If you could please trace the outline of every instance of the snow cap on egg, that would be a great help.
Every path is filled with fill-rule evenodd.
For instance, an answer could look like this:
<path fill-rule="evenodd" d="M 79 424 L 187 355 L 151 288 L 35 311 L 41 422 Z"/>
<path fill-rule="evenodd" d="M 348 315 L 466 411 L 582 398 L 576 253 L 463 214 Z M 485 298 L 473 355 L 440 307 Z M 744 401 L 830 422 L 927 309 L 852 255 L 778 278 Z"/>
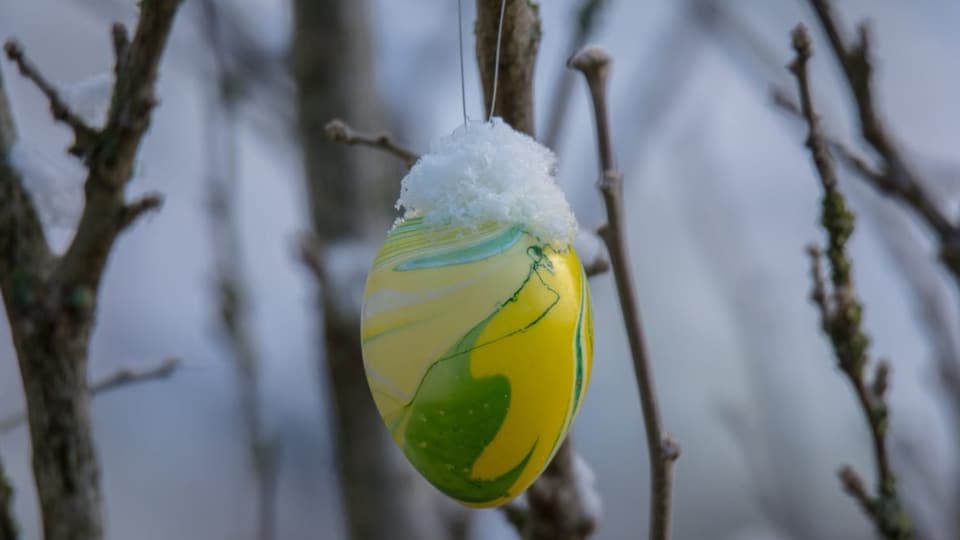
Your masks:
<path fill-rule="evenodd" d="M 564 248 L 571 243 L 577 231 L 577 222 L 562 191 L 556 182 L 557 158 L 553 152 L 527 135 L 516 131 L 500 118 L 493 118 L 490 122 L 466 124 L 436 142 L 429 153 L 422 156 L 403 179 L 397 208 L 404 207 L 404 218 L 421 217 L 427 225 L 456 225 L 469 230 L 491 222 L 518 224 L 545 243 Z"/>

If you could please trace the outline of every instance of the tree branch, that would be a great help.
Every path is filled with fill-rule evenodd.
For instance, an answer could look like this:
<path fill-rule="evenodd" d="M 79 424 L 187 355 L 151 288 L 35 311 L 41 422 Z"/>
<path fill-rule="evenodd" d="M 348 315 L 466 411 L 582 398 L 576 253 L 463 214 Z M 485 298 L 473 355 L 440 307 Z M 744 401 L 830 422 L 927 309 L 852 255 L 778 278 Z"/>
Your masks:
<path fill-rule="evenodd" d="M 404 161 L 408 167 L 412 167 L 419 158 L 417 154 L 394 142 L 390 135 L 386 133 L 375 135 L 364 134 L 356 131 L 345 122 L 339 119 L 332 119 L 325 125 L 326 136 L 332 141 L 348 145 L 366 146 L 379 149 L 391 154 Z"/>
<path fill-rule="evenodd" d="M 6 43 L 4 49 L 9 59 L 17 65 L 21 74 L 35 84 L 47 98 L 49 102 L 53 118 L 68 125 L 74 131 L 75 141 L 69 150 L 70 153 L 79 157 L 85 157 L 93 146 L 99 134 L 97 130 L 87 125 L 85 121 L 71 110 L 63 100 L 54 86 L 42 75 L 40 71 L 26 56 L 22 48 L 18 42 L 11 40 Z"/>
<path fill-rule="evenodd" d="M 541 30 L 538 5 L 528 0 L 506 0 L 504 8 L 497 95 L 493 115 L 503 118 L 515 129 L 534 136 L 534 115 L 533 76 L 541 35 Z M 479 65 L 485 105 L 484 111 L 491 111 L 492 91 L 499 24 L 501 12 L 501 0 L 478 0 L 477 5 L 477 17 L 475 27 L 477 60 Z"/>
<path fill-rule="evenodd" d="M 115 69 L 117 76 L 113 90 L 107 122 L 99 135 L 96 146 L 87 160 L 89 171 L 85 184 L 86 201 L 74 239 L 64 255 L 58 274 L 59 280 L 96 290 L 108 255 L 117 236 L 128 221 L 123 191 L 133 175 L 135 159 L 144 134 L 149 126 L 151 112 L 157 101 L 154 88 L 160 61 L 180 0 L 152 0 L 141 3 L 141 14 L 134 36 L 128 46 L 119 46 L 125 53 L 117 58 Z M 114 36 L 118 35 L 118 26 L 114 26 Z"/>
<path fill-rule="evenodd" d="M 831 151 L 839 156 L 845 165 L 855 172 L 881 194 L 902 202 L 915 211 L 938 235 L 941 240 L 955 238 L 960 242 L 960 232 L 943 211 L 932 195 L 928 193 L 917 178 L 911 175 L 897 177 L 888 165 L 882 168 L 872 164 L 846 145 L 825 134 L 820 134 Z M 773 103 L 782 109 L 803 120 L 804 114 L 800 105 L 778 88 L 773 93 Z M 890 163 L 889 159 L 884 157 L 885 162 Z"/>
<path fill-rule="evenodd" d="M 88 384 L 87 389 L 90 394 L 94 396 L 129 386 L 169 378 L 179 367 L 181 362 L 179 358 L 169 357 L 154 366 L 142 369 L 122 368 L 104 378 Z M 22 425 L 27 419 L 27 412 L 21 411 L 9 415 L 0 419 L 0 434 L 4 434 Z"/>
<path fill-rule="evenodd" d="M 615 167 L 607 106 L 607 81 L 611 59 L 606 51 L 597 47 L 586 47 L 569 60 L 569 66 L 583 73 L 588 85 L 594 108 L 601 177 L 598 185 L 604 200 L 608 223 L 601 230 L 600 234 L 607 246 L 627 334 L 630 345 L 645 427 L 651 473 L 650 540 L 663 540 L 670 537 L 673 478 L 673 464 L 680 454 L 680 448 L 671 435 L 666 432 L 660 415 L 651 365 L 647 352 L 625 236 L 622 175 Z"/>
<path fill-rule="evenodd" d="M 124 229 L 130 226 L 141 217 L 150 212 L 158 210 L 161 208 L 164 200 L 162 195 L 158 193 L 150 193 L 125 205 L 123 209 L 120 221 L 120 228 Z"/>
<path fill-rule="evenodd" d="M 813 106 L 808 77 L 807 65 L 812 53 L 811 41 L 804 26 L 799 24 L 793 32 L 793 46 L 797 56 L 789 67 L 796 78 L 801 99 L 801 110 L 809 129 L 806 145 L 810 151 L 824 191 L 820 221 L 828 236 L 826 256 L 831 270 L 829 290 L 821 268 L 822 252 L 817 248 L 811 248 L 813 290 L 812 297 L 819 310 L 823 329 L 829 337 L 838 361 L 838 366 L 850 382 L 870 428 L 876 468 L 877 487 L 875 496 L 868 494 L 857 474 L 848 466 L 841 469 L 840 476 L 846 491 L 861 503 L 880 534 L 889 539 L 906 540 L 914 537 L 912 527 L 897 493 L 896 479 L 889 463 L 886 441 L 889 411 L 885 398 L 890 366 L 881 361 L 875 369 L 872 382 L 867 382 L 865 372 L 869 362 L 868 350 L 869 339 L 862 329 L 862 303 L 856 296 L 852 275 L 852 262 L 846 252 L 846 244 L 853 232 L 856 216 L 847 208 L 845 199 L 838 189 L 836 174 Z"/>
<path fill-rule="evenodd" d="M 181 364 L 181 359 L 174 357 L 169 357 L 153 367 L 138 370 L 129 368 L 123 368 L 106 377 L 88 385 L 88 391 L 93 395 L 97 395 L 115 390 L 120 388 L 142 383 L 169 378 Z"/>
<path fill-rule="evenodd" d="M 919 176 L 906 161 L 898 145 L 887 130 L 876 108 L 872 84 L 872 65 L 870 59 L 870 36 L 868 28 L 864 23 L 859 26 L 856 42 L 848 45 L 843 35 L 842 27 L 828 0 L 809 0 L 827 36 L 855 102 L 862 136 L 883 159 L 884 165 L 881 174 L 863 176 L 882 193 L 898 199 L 914 210 L 940 238 L 942 260 L 954 276 L 955 280 L 960 284 L 960 230 L 955 222 L 948 217 L 926 190 Z"/>
<path fill-rule="evenodd" d="M 109 117 L 104 128 L 96 131 L 78 121 L 53 88 L 25 58 L 22 48 L 13 41 L 5 45 L 6 53 L 49 99 L 55 117 L 72 126 L 78 139 L 70 151 L 83 156 L 88 170 L 84 207 L 75 236 L 62 258 L 51 255 L 35 209 L 8 157 L 15 137 L 6 97 L 0 99 L 0 143 L 0 282 L 23 383 L 31 438 L 32 462 L 45 540 L 101 540 L 104 534 L 100 474 L 90 415 L 90 393 L 86 385 L 88 346 L 96 315 L 97 292 L 107 258 L 121 230 L 157 200 L 149 198 L 127 206 L 123 191 L 132 176 L 136 154 L 149 123 L 157 68 L 180 0 L 151 0 L 142 2 L 136 35 L 129 44 L 114 27 L 114 42 L 118 57 Z"/>

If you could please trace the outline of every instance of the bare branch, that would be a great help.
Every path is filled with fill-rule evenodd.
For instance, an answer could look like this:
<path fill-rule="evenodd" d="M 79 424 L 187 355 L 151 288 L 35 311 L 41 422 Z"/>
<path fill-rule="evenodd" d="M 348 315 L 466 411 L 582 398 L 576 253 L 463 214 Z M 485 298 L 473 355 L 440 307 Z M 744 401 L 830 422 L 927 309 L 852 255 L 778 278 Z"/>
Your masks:
<path fill-rule="evenodd" d="M 102 379 L 91 383 L 86 387 L 91 395 L 98 395 L 129 386 L 169 378 L 181 364 L 180 358 L 169 357 L 158 364 L 149 368 L 139 369 L 123 368 Z M 8 432 L 22 425 L 28 419 L 25 410 L 0 418 L 0 434 Z"/>
<path fill-rule="evenodd" d="M 859 501 L 881 535 L 889 539 L 906 540 L 914 537 L 913 529 L 897 493 L 895 477 L 889 463 L 886 440 L 889 411 L 884 398 L 889 376 L 889 365 L 882 361 L 876 369 L 872 386 L 867 382 L 866 369 L 869 362 L 869 339 L 861 327 L 863 307 L 855 292 L 852 275 L 852 262 L 846 252 L 846 244 L 854 230 L 855 216 L 847 207 L 844 196 L 838 190 L 836 174 L 813 106 L 808 76 L 807 64 L 812 54 L 812 45 L 804 25 L 798 25 L 793 33 L 793 46 L 797 56 L 789 67 L 797 80 L 801 101 L 801 110 L 809 129 L 807 145 L 817 169 L 824 192 L 821 213 L 821 223 L 828 236 L 826 255 L 831 270 L 830 283 L 833 291 L 828 292 L 820 267 L 818 249 L 811 250 L 813 289 L 812 295 L 819 310 L 823 329 L 830 339 L 840 368 L 852 385 L 871 432 L 876 469 L 877 483 L 876 495 L 869 495 L 853 469 L 845 466 L 840 473 L 846 491 Z"/>
<path fill-rule="evenodd" d="M 857 39 L 851 44 L 846 43 L 841 25 L 828 0 L 809 0 L 829 40 L 833 51 L 839 62 L 856 105 L 862 136 L 884 160 L 883 174 L 864 177 L 882 192 L 898 199 L 914 210 L 937 234 L 941 243 L 941 259 L 960 283 L 960 229 L 939 207 L 932 196 L 926 190 L 919 176 L 906 161 L 903 154 L 895 140 L 889 133 L 876 108 L 873 90 L 870 38 L 868 27 L 862 23 L 858 28 Z"/>
<path fill-rule="evenodd" d="M 611 59 L 606 51 L 597 47 L 587 47 L 570 59 L 569 66 L 581 72 L 587 81 L 594 108 L 601 177 L 599 187 L 604 199 L 608 224 L 601 229 L 600 236 L 605 241 L 611 262 L 626 330 L 631 349 L 634 368 L 643 412 L 651 473 L 650 540 L 663 540 L 670 537 L 673 478 L 673 465 L 680 453 L 679 444 L 665 431 L 659 410 L 652 370 L 645 343 L 635 285 L 633 281 L 625 236 L 622 174 L 615 167 L 607 106 L 607 82 Z"/>
<path fill-rule="evenodd" d="M 882 194 L 903 202 L 917 213 L 937 232 L 941 239 L 957 237 L 960 233 L 943 211 L 932 195 L 928 193 L 919 180 L 912 176 L 898 178 L 888 166 L 884 170 L 871 164 L 846 145 L 823 133 L 822 138 L 827 144 L 830 150 L 838 155 L 845 165 L 862 177 L 865 181 Z M 773 92 L 773 102 L 780 108 L 800 118 L 804 117 L 803 111 L 786 93 L 776 88 Z M 907 183 L 903 182 L 904 178 L 912 178 Z"/>
<path fill-rule="evenodd" d="M 332 141 L 349 145 L 357 145 L 377 148 L 393 155 L 404 161 L 411 168 L 419 158 L 417 154 L 394 142 L 389 134 L 383 133 L 376 135 L 371 135 L 357 132 L 342 120 L 338 119 L 333 119 L 326 124 L 325 128 L 327 136 Z"/>
<path fill-rule="evenodd" d="M 64 255 L 58 278 L 96 290 L 111 246 L 127 221 L 123 196 L 124 188 L 133 176 L 135 157 L 150 122 L 151 112 L 157 102 L 154 87 L 160 61 L 180 0 L 154 0 L 141 3 L 141 13 L 135 34 L 116 66 L 117 75 L 106 125 L 101 131 L 95 151 L 88 159 L 88 173 L 85 189 L 87 197 L 74 239 Z"/>
<path fill-rule="evenodd" d="M 158 210 L 162 205 L 164 200 L 162 195 L 158 193 L 152 193 L 125 205 L 120 223 L 120 228 L 125 228 L 130 226 L 139 218 L 149 212 Z"/>
<path fill-rule="evenodd" d="M 181 364 L 181 359 L 170 356 L 157 365 L 146 369 L 138 370 L 127 368 L 116 371 L 112 375 L 88 385 L 88 389 L 91 394 L 97 395 L 131 385 L 165 379 L 170 377 Z"/>
<path fill-rule="evenodd" d="M 125 26 L 120 23 L 114 23 L 111 28 L 111 35 L 115 58 L 115 72 L 118 72 L 124 68 L 129 50 L 130 46 L 130 40 L 128 32 Z"/>
<path fill-rule="evenodd" d="M 541 36 L 541 27 L 537 6 L 527 0 L 506 0 L 503 24 L 496 104 L 493 115 L 502 118 L 515 129 L 534 136 L 534 110 L 533 77 Z M 501 6 L 501 0 L 479 0 L 477 4 L 477 16 L 475 26 L 477 56 L 484 96 L 484 111 L 490 111 L 493 99 L 492 90 Z"/>
<path fill-rule="evenodd" d="M 8 40 L 3 48 L 7 57 L 17 65 L 21 74 L 34 83 L 47 98 L 49 102 L 53 118 L 68 125 L 74 131 L 75 141 L 69 149 L 70 153 L 81 158 L 87 156 L 93 147 L 99 134 L 97 130 L 87 125 L 85 121 L 71 110 L 54 86 L 41 74 L 39 70 L 26 56 L 21 45 L 13 40 Z"/>

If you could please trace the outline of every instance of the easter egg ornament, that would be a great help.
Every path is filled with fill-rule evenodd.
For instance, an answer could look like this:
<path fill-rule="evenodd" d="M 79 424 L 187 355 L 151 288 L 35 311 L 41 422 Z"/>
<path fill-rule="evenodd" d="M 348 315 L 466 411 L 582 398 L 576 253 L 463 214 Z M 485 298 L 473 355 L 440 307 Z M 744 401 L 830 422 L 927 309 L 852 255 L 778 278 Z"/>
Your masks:
<path fill-rule="evenodd" d="M 442 140 L 403 179 L 398 205 L 405 209 L 376 256 L 365 287 L 362 317 L 362 346 L 367 379 L 378 410 L 396 442 L 416 469 L 439 490 L 466 505 L 482 507 L 504 504 L 528 487 L 542 472 L 562 442 L 582 402 L 590 376 L 592 353 L 592 320 L 587 278 L 571 244 L 577 222 L 554 178 L 556 158 L 548 149 L 496 118 L 489 122 L 468 124 Z"/>
<path fill-rule="evenodd" d="M 496 117 L 482 123 L 467 122 L 463 75 L 461 22 L 461 91 L 463 95 L 464 125 L 437 143 L 403 178 L 397 207 L 404 210 L 375 257 L 364 291 L 361 328 L 364 368 L 375 404 L 394 440 L 418 472 L 443 493 L 470 507 L 490 507 L 506 503 L 530 486 L 544 470 L 563 441 L 582 403 L 591 373 L 593 327 L 589 292 L 585 272 L 571 244 L 578 225 L 555 179 L 556 158 L 551 151 Z M 502 2 L 490 118 L 495 101 L 504 6 Z"/>

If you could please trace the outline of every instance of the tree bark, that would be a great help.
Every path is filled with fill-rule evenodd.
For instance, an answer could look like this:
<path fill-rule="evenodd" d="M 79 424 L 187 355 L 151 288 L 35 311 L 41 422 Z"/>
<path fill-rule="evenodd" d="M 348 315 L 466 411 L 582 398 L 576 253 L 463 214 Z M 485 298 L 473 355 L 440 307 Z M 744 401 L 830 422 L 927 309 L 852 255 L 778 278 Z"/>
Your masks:
<path fill-rule="evenodd" d="M 327 246 L 370 243 L 366 240 L 385 231 L 388 221 L 384 179 L 394 172 L 390 158 L 338 145 L 327 138 L 325 124 L 338 116 L 366 129 L 381 129 L 387 120 L 375 84 L 373 54 L 366 0 L 296 0 L 295 7 L 294 71 L 298 88 L 299 124 L 305 161 L 308 202 L 321 265 Z M 365 380 L 360 343 L 359 311 L 336 305 L 335 295 L 321 293 L 323 345 L 327 382 L 333 402 L 336 436 L 336 457 L 349 538 L 357 540 L 428 540 L 442 537 L 440 519 L 431 490 L 414 473 L 390 439 L 375 407 Z M 388 189 L 395 194 L 400 176 L 394 173 Z M 321 288 L 329 290 L 339 285 L 325 281 L 320 271 Z"/>

